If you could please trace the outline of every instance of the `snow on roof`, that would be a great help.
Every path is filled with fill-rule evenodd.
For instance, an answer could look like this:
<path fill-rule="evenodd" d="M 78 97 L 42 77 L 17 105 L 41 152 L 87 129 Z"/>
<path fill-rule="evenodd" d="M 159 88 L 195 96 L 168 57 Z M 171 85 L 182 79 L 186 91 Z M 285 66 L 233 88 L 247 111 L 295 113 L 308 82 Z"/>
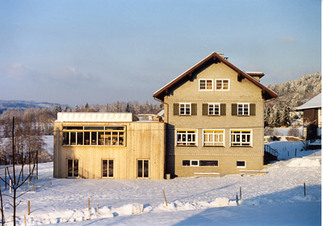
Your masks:
<path fill-rule="evenodd" d="M 157 112 L 157 116 L 161 116 L 160 117 L 164 115 L 164 109 L 162 110 L 158 113 Z"/>
<path fill-rule="evenodd" d="M 99 113 L 79 112 L 72 112 L 74 113 L 68 112 L 69 113 L 64 112 L 60 112 L 58 113 L 57 114 L 57 120 L 55 121 L 60 121 L 65 122 L 63 121 L 70 122 L 132 122 L 132 113 Z"/>
<path fill-rule="evenodd" d="M 314 108 L 321 108 L 321 93 L 319 94 L 304 104 L 294 109 L 298 110 L 302 110 Z"/>

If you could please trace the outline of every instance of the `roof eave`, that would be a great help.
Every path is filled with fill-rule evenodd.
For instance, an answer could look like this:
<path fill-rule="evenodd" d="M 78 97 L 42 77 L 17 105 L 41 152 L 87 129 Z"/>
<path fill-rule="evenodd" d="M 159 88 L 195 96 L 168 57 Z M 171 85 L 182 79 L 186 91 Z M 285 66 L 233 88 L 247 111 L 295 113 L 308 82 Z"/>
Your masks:
<path fill-rule="evenodd" d="M 278 96 L 276 93 L 263 85 L 254 78 L 241 70 L 228 61 L 224 58 L 215 52 L 214 52 L 208 56 L 183 73 L 167 84 L 161 88 L 153 94 L 153 97 L 163 101 L 164 97 L 167 93 L 168 89 L 178 82 L 186 76 L 190 74 L 196 69 L 203 65 L 205 63 L 213 58 L 219 60 L 234 70 L 240 75 L 247 79 L 262 89 L 263 93 L 265 93 L 268 95 L 264 95 L 264 99 L 267 100 L 277 98 Z M 162 94 L 165 93 L 164 95 Z M 162 97 L 160 96 L 163 95 Z"/>

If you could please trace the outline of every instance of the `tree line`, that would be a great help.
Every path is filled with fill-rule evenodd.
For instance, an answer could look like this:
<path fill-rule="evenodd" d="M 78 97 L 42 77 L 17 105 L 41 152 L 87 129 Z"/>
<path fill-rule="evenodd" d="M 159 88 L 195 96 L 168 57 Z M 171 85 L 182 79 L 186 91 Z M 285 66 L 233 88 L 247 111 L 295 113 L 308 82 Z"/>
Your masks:
<path fill-rule="evenodd" d="M 0 116 L 0 164 L 11 164 L 10 159 L 12 159 L 10 150 L 12 145 L 10 137 L 12 133 L 12 118 L 14 117 L 16 122 L 15 126 L 16 142 L 15 142 L 18 164 L 20 159 L 22 159 L 25 154 L 38 149 L 39 157 L 39 162 L 44 162 L 51 161 L 53 157 L 46 150 L 46 145 L 43 138 L 44 135 L 53 135 L 53 122 L 56 120 L 58 112 L 130 112 L 134 114 L 155 114 L 162 110 L 163 106 L 160 104 L 154 104 L 147 102 L 143 103 L 133 102 L 121 102 L 117 101 L 116 103 L 101 105 L 90 105 L 87 103 L 80 106 L 76 105 L 74 108 L 67 106 L 63 106 L 59 105 L 50 107 L 38 108 L 16 109 L 5 110 Z"/>

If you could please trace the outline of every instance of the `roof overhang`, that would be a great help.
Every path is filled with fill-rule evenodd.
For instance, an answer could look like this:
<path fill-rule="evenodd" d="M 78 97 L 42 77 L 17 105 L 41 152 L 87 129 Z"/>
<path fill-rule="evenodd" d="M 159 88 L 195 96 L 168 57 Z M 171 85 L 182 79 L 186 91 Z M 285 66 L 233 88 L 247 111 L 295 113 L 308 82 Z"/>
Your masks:
<path fill-rule="evenodd" d="M 220 63 L 221 62 L 231 68 L 238 73 L 238 80 L 241 81 L 242 79 L 246 79 L 253 83 L 257 86 L 262 89 L 263 99 L 267 100 L 278 97 L 278 95 L 273 91 L 263 85 L 256 79 L 241 70 L 235 66 L 223 57 L 218 54 L 214 52 L 208 56 L 201 61 L 177 77 L 157 91 L 153 94 L 153 97 L 160 100 L 164 101 L 164 96 L 167 95 L 170 89 L 180 82 L 189 77 L 192 77 L 193 74 L 199 70 L 204 66 L 208 64 L 216 63 Z M 261 78 L 264 74 L 263 72 Z M 256 75 L 259 76 L 260 74 Z"/>

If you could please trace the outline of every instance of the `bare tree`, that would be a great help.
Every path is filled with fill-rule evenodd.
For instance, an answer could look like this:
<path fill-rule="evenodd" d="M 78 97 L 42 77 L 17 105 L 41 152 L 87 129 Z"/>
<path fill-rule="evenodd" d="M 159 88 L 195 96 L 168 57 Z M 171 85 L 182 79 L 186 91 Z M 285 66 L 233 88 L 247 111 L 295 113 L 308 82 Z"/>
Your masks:
<path fill-rule="evenodd" d="M 10 170 L 7 170 L 8 176 L 10 183 L 2 177 L 0 177 L 0 180 L 3 182 L 13 191 L 13 195 L 3 194 L 1 186 L 0 187 L 0 203 L 1 207 L 2 225 L 6 224 L 5 223 L 5 215 L 3 206 L 4 200 L 4 196 L 11 198 L 13 201 L 9 202 L 13 209 L 13 225 L 16 225 L 16 212 L 17 206 L 21 203 L 16 201 L 28 191 L 18 194 L 18 190 L 32 177 L 35 169 L 36 163 L 36 159 L 38 155 L 36 151 L 30 152 L 26 155 L 22 155 L 21 159 L 17 160 L 16 145 L 16 137 L 15 130 L 16 132 L 15 123 L 15 119 L 13 116 L 12 125 L 12 138 L 11 142 L 12 146 L 12 156 L 11 154 L 12 162 L 12 173 L 10 173 Z M 28 173 L 24 175 L 24 167 L 27 163 L 31 163 L 27 160 L 32 160 L 33 164 L 32 169 Z M 17 162 L 20 162 L 20 170 L 16 169 Z"/>

